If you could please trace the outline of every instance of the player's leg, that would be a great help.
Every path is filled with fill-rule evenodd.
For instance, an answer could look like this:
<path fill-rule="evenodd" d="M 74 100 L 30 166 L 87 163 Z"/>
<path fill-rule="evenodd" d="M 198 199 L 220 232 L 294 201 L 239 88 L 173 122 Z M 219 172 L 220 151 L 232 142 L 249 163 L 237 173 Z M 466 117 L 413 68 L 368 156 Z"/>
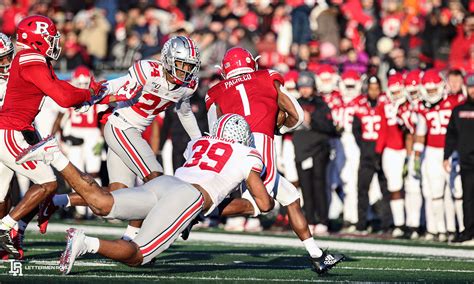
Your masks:
<path fill-rule="evenodd" d="M 358 212 L 358 221 L 356 229 L 361 232 L 365 232 L 367 229 L 367 222 L 369 203 L 369 194 L 368 194 L 371 182 L 374 175 L 375 170 L 371 161 L 367 161 L 361 160 L 360 167 L 358 171 L 358 189 L 357 193 L 358 200 L 357 204 Z"/>
<path fill-rule="evenodd" d="M 413 172 L 414 155 L 410 155 L 408 162 L 408 174 L 405 181 L 405 201 L 406 223 L 409 234 L 409 239 L 416 239 L 420 236 L 418 232 L 420 225 L 421 211 L 423 200 L 421 189 L 421 183 L 420 179 L 416 179 L 414 171 Z"/>
<path fill-rule="evenodd" d="M 346 223 L 348 232 L 355 230 L 355 225 L 358 221 L 358 173 L 360 158 L 360 151 L 352 135 L 344 134 L 341 140 L 344 150 L 344 154 L 346 158 L 345 163 L 341 171 L 341 178 L 344 184 L 343 186 L 344 198 L 343 218 L 345 223 Z"/>
<path fill-rule="evenodd" d="M 326 184 L 327 176 L 327 166 L 329 162 L 329 146 L 323 147 L 313 156 L 314 163 L 314 167 L 312 169 L 312 179 L 313 187 L 314 191 L 313 202 L 315 206 L 316 214 L 317 224 L 313 233 L 320 236 L 328 235 L 328 229 L 329 221 L 328 217 L 329 211 L 329 206 L 328 189 Z"/>
<path fill-rule="evenodd" d="M 303 197 L 304 202 L 303 209 L 311 230 L 314 230 L 314 228 L 317 223 L 315 216 L 316 215 L 315 208 L 314 199 L 318 197 L 312 196 L 315 194 L 313 186 L 312 178 L 313 172 L 311 168 L 308 168 L 304 165 L 308 162 L 306 161 L 296 163 L 297 172 L 300 185 Z M 312 165 L 312 157 L 310 157 L 311 163 Z"/>
<path fill-rule="evenodd" d="M 163 170 L 162 166 L 158 163 L 156 157 L 148 143 L 143 139 L 140 132 L 136 128 L 120 129 L 115 127 L 108 122 L 104 129 L 104 133 L 105 139 L 110 148 L 116 153 L 127 166 L 131 170 L 138 176 L 146 182 L 162 174 Z"/>
<path fill-rule="evenodd" d="M 71 245 L 66 248 L 64 255 L 68 255 L 73 256 L 68 258 L 62 258 L 66 265 L 64 271 L 68 274 L 76 257 L 85 253 L 98 253 L 104 256 L 124 263 L 131 266 L 136 266 L 147 263 L 169 247 L 197 215 L 203 210 L 204 198 L 200 192 L 191 185 L 173 177 L 167 176 L 162 176 L 144 185 L 146 186 L 153 182 L 154 184 L 153 188 L 146 190 L 146 194 L 155 194 L 156 205 L 150 210 L 143 223 L 143 226 L 136 238 L 132 242 L 127 242 L 122 240 L 110 241 L 87 237 L 80 232 L 75 234 L 69 238 Z M 121 215 L 118 204 L 111 213 L 111 217 L 117 217 Z M 74 252 L 74 247 L 79 247 L 79 253 L 67 253 Z M 118 196 L 113 199 L 119 200 L 123 198 Z M 132 191 L 126 189 L 121 191 Z M 118 193 L 114 192 L 112 194 L 116 195 Z M 128 200 L 124 200 L 124 205 Z"/>
<path fill-rule="evenodd" d="M 0 218 L 2 218 L 7 215 L 10 209 L 9 202 L 9 198 L 7 198 L 10 189 L 10 185 L 14 172 L 2 163 L 0 163 Z"/>
<path fill-rule="evenodd" d="M 389 148 L 386 148 L 383 153 L 382 158 L 382 168 L 387 180 L 387 188 L 390 193 L 390 206 L 392 213 L 393 221 L 395 228 L 391 235 L 394 237 L 401 237 L 404 235 L 405 217 L 405 206 L 402 192 L 403 182 L 403 168 L 406 155 L 406 150 L 393 150 Z"/>
<path fill-rule="evenodd" d="M 462 207 L 463 205 L 463 189 L 461 180 L 460 169 L 458 169 L 458 174 L 455 176 L 454 181 L 453 195 L 456 214 L 456 219 L 458 223 L 459 233 L 463 232 L 465 228 L 464 223 L 464 215 Z"/>
<path fill-rule="evenodd" d="M 444 194 L 446 183 L 446 173 L 444 169 L 442 164 L 443 160 L 443 149 L 438 149 L 430 147 L 427 147 L 425 160 L 427 168 L 426 175 L 428 185 L 431 193 L 432 201 L 433 216 L 438 234 L 438 238 L 440 241 L 444 241 L 447 239 L 446 232 L 446 228 L 444 204 Z"/>
<path fill-rule="evenodd" d="M 438 232 L 433 210 L 433 196 L 432 192 L 431 185 L 428 175 L 428 163 L 432 162 L 428 156 L 424 155 L 421 169 L 422 179 L 422 193 L 424 200 L 426 228 L 425 240 L 434 240 Z"/>

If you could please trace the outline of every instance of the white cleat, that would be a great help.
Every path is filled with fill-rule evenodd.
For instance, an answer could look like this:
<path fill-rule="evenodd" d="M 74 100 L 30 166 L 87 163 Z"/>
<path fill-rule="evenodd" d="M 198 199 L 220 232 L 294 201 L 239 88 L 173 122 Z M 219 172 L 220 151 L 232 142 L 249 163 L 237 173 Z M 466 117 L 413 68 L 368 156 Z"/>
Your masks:
<path fill-rule="evenodd" d="M 403 237 L 405 233 L 404 232 L 400 227 L 395 227 L 393 231 L 392 232 L 392 237 L 395 238 L 399 238 Z"/>
<path fill-rule="evenodd" d="M 66 240 L 67 242 L 65 251 L 61 254 L 59 266 L 61 272 L 66 275 L 69 274 L 72 268 L 77 257 L 84 255 L 87 251 L 87 247 L 85 243 L 85 235 L 83 230 L 71 228 L 66 231 Z"/>
<path fill-rule="evenodd" d="M 59 152 L 60 150 L 57 140 L 54 136 L 48 136 L 36 144 L 29 147 L 25 149 L 17 156 L 16 161 L 17 164 L 22 164 L 29 161 L 42 161 L 46 163 L 46 164 L 50 164 L 54 157 L 54 153 Z"/>

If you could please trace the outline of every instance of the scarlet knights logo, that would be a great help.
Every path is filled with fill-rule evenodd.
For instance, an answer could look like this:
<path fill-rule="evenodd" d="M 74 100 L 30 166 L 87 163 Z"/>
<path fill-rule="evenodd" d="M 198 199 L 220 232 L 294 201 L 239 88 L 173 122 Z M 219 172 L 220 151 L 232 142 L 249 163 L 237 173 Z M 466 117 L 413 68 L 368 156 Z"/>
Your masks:
<path fill-rule="evenodd" d="M 43 22 L 36 22 L 36 32 L 37 34 L 41 34 L 48 33 L 47 28 L 48 30 L 49 25 L 47 23 Z"/>

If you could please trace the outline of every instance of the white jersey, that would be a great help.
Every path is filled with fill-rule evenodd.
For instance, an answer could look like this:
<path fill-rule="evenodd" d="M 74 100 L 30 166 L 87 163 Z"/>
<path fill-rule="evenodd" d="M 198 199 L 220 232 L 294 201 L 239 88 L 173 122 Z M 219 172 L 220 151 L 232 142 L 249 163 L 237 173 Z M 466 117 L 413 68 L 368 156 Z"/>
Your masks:
<path fill-rule="evenodd" d="M 127 75 L 107 82 L 108 86 L 107 94 L 114 95 L 125 96 L 128 100 L 119 103 L 114 110 L 114 114 L 119 116 L 130 125 L 142 131 L 152 123 L 157 114 L 163 111 L 169 107 L 174 103 L 181 102 L 189 102 L 189 99 L 196 90 L 198 83 L 197 77 L 193 78 L 189 84 L 179 86 L 169 83 L 166 78 L 165 71 L 159 61 L 153 60 L 141 60 L 136 62 L 130 67 Z M 115 119 L 112 115 L 109 119 Z"/>
<path fill-rule="evenodd" d="M 175 176 L 188 183 L 201 185 L 210 196 L 213 202 L 213 206 L 206 213 L 206 215 L 210 214 L 223 200 L 239 186 L 242 181 L 246 180 L 252 170 L 260 174 L 264 166 L 261 156 L 256 149 L 245 146 L 228 140 L 207 136 L 199 139 L 190 141 L 184 154 L 187 162 L 181 167 L 176 170 Z"/>

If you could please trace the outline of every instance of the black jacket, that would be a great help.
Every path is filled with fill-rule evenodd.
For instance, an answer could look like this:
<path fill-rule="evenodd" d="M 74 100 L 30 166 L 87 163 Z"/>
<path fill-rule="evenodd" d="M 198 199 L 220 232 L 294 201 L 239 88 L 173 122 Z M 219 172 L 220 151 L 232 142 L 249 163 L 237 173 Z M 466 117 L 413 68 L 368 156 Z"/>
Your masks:
<path fill-rule="evenodd" d="M 329 138 L 340 136 L 334 124 L 329 107 L 320 96 L 315 96 L 308 99 L 301 98 L 298 101 L 304 110 L 311 113 L 311 129 L 299 129 L 294 132 L 293 141 L 295 148 L 295 158 L 296 162 L 301 162 L 309 157 L 314 156 L 316 152 L 320 150 L 323 147 L 329 147 Z"/>
<path fill-rule="evenodd" d="M 464 169 L 474 169 L 474 101 L 469 98 L 466 102 L 454 108 L 448 125 L 445 143 L 444 154 L 444 159 L 448 159 L 455 150 L 459 152 L 461 167 Z"/>

